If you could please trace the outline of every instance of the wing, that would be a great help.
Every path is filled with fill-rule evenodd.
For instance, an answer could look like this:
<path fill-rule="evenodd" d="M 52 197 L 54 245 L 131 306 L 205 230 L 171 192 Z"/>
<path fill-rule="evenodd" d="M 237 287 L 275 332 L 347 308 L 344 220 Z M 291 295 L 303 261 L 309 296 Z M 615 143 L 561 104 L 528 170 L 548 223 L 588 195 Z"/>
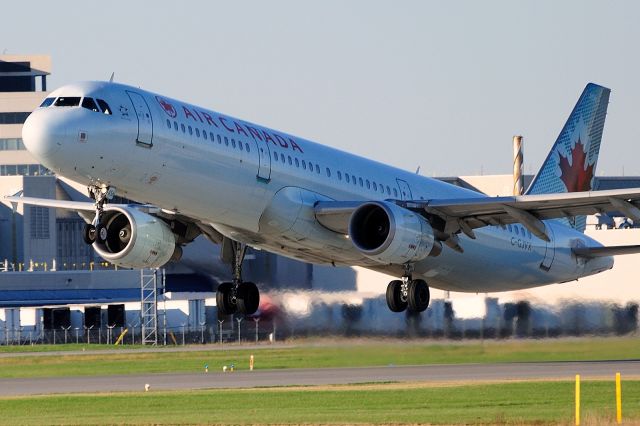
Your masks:
<path fill-rule="evenodd" d="M 427 217 L 441 231 L 448 235 L 456 234 L 462 232 L 471 238 L 475 238 L 474 229 L 490 225 L 504 225 L 519 222 L 537 236 L 548 241 L 543 220 L 617 211 L 636 221 L 640 221 L 640 188 L 627 189 L 551 194 L 545 194 L 502 197 L 486 197 L 405 201 L 397 200 L 389 201 Z M 352 213 L 362 202 L 318 202 L 315 208 L 316 217 L 321 224 L 336 232 L 347 233 L 349 220 Z"/>
<path fill-rule="evenodd" d="M 189 242 L 196 238 L 198 234 L 202 233 L 209 240 L 217 244 L 222 241 L 222 235 L 209 224 L 203 222 L 197 221 L 169 210 L 162 209 L 156 206 L 148 204 L 107 204 L 108 207 L 117 207 L 135 209 L 151 215 L 193 226 L 188 226 L 181 230 L 173 230 L 180 231 L 180 236 L 184 238 L 180 242 Z M 91 223 L 95 215 L 96 205 L 90 201 L 73 201 L 17 196 L 5 196 L 2 200 L 14 204 L 23 204 L 76 211 L 87 223 Z"/>
<path fill-rule="evenodd" d="M 81 201 L 72 201 L 49 199 L 29 197 L 13 196 L 5 196 L 4 200 L 11 203 L 34 205 L 38 206 L 56 208 L 75 211 L 95 211 L 96 208 L 94 203 Z"/>

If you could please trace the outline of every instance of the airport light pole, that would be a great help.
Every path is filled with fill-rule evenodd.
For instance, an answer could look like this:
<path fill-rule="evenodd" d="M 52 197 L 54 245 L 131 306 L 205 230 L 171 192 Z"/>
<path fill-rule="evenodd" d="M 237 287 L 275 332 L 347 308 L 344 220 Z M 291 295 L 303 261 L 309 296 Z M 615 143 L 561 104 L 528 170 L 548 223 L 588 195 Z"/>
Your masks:
<path fill-rule="evenodd" d="M 255 324 L 255 342 L 258 343 L 259 331 L 259 324 L 260 318 L 258 317 L 254 317 L 253 320 Z"/>
<path fill-rule="evenodd" d="M 238 323 L 238 338 L 237 342 L 240 343 L 241 341 L 241 326 L 240 326 L 243 319 L 244 318 L 237 318 L 236 320 Z"/>
<path fill-rule="evenodd" d="M 206 324 L 206 321 L 202 322 L 199 322 L 199 324 L 201 327 L 201 344 L 205 344 L 204 337 L 204 328 Z"/>

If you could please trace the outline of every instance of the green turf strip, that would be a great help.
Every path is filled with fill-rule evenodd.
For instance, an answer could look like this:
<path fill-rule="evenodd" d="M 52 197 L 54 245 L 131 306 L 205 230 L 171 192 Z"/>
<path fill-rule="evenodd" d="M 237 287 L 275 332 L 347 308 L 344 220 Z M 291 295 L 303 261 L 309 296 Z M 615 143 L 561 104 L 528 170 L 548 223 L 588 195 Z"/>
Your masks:
<path fill-rule="evenodd" d="M 307 368 L 430 364 L 548 361 L 640 359 L 640 344 L 637 338 L 594 338 L 590 339 L 502 341 L 446 343 L 393 341 L 388 343 L 377 342 L 337 345 L 303 345 L 292 347 L 266 347 L 258 349 L 240 349 L 169 352 L 160 349 L 152 352 L 80 354 L 71 353 L 37 356 L 14 356 L 0 359 L 0 378 L 129 374 L 203 371 L 206 363 L 212 371 L 234 363 L 239 371 L 248 369 L 249 355 L 254 354 L 256 369 Z"/>
<path fill-rule="evenodd" d="M 57 424 L 188 423 L 205 424 L 362 423 L 411 424 L 422 423 L 445 424 L 569 424 L 573 422 L 574 405 L 573 382 L 514 382 L 508 383 L 449 387 L 401 388 L 379 385 L 366 390 L 357 387 L 333 389 L 276 389 L 170 392 L 73 395 L 0 399 L 0 424 Z M 612 381 L 582 381 L 582 424 L 606 424 L 615 420 L 614 385 Z M 625 420 L 640 420 L 640 381 L 623 381 L 623 416 Z"/>

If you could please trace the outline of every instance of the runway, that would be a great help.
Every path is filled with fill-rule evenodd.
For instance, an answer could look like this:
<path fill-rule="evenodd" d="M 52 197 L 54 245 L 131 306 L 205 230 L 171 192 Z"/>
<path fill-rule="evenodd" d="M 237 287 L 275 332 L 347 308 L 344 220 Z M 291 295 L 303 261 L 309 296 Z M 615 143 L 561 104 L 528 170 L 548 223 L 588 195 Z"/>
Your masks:
<path fill-rule="evenodd" d="M 215 371 L 194 373 L 123 375 L 75 377 L 0 379 L 0 396 L 33 395 L 63 393 L 114 392 L 127 391 L 143 391 L 145 384 L 150 384 L 152 391 L 163 390 L 179 390 L 268 387 L 286 386 L 333 385 L 384 382 L 430 382 L 434 383 L 453 382 L 461 384 L 475 384 L 485 381 L 540 379 L 574 380 L 575 374 L 581 374 L 584 379 L 595 378 L 613 378 L 616 372 L 620 372 L 624 378 L 640 377 L 640 360 L 626 361 L 557 362 L 525 363 L 474 364 L 407 366 L 395 366 L 352 368 L 294 369 L 227 372 Z"/>

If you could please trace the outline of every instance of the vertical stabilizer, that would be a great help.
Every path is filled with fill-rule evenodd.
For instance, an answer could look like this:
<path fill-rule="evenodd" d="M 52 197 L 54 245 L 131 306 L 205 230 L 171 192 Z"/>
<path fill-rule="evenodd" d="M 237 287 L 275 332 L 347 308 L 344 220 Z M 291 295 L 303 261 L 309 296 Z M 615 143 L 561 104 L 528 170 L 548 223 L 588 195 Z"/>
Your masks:
<path fill-rule="evenodd" d="M 610 93 L 610 89 L 589 82 L 585 88 L 542 166 L 534 178 L 526 193 L 531 194 L 543 194 L 588 191 L 592 190 L 595 173 Z M 585 217 L 576 217 L 574 221 L 568 219 L 568 224 L 582 231 L 585 226 Z"/>

